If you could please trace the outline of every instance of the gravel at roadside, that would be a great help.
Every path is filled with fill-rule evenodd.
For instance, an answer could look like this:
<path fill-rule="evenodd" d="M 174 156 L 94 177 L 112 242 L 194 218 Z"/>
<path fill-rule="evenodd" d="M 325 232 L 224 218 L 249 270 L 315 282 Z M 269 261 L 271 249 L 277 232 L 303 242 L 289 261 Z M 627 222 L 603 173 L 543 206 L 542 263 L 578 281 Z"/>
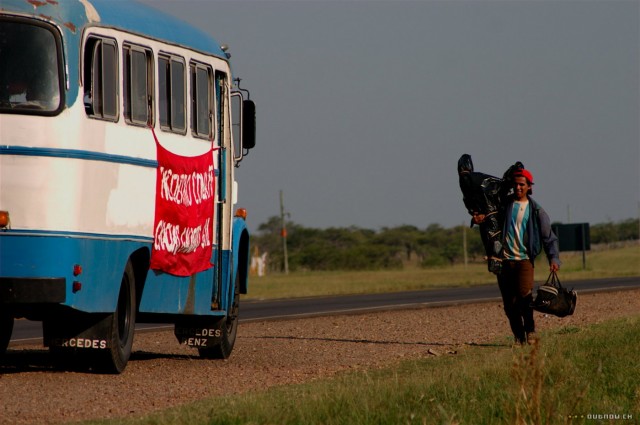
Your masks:
<path fill-rule="evenodd" d="M 509 347 L 509 328 L 500 302 L 471 304 L 326 317 L 244 323 L 240 326 L 235 349 L 231 357 L 224 361 L 209 361 L 198 359 L 196 351 L 179 345 L 171 332 L 138 333 L 135 337 L 134 352 L 125 372 L 120 375 L 102 375 L 54 370 L 50 367 L 47 351 L 40 347 L 26 346 L 11 347 L 8 351 L 4 366 L 0 366 L 0 425 L 37 424 L 57 424 L 87 419 L 110 418 L 145 414 L 211 396 L 247 392 L 329 376 L 341 371 L 385 366 L 406 359 L 432 356 L 462 349 L 466 344 L 479 344 L 499 341 Z M 561 319 L 536 313 L 537 332 L 565 326 L 580 327 L 610 319 L 640 314 L 640 289 L 619 292 L 580 294 L 575 315 Z"/>

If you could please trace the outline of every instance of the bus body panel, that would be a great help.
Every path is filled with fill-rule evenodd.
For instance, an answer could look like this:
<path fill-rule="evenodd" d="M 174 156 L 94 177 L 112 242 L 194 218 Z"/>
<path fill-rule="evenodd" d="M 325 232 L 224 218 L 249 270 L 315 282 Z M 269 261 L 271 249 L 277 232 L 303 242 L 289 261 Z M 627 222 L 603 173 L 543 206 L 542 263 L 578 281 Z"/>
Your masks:
<path fill-rule="evenodd" d="M 173 276 L 149 270 L 146 279 L 139 310 L 142 313 L 201 315 L 218 315 L 225 311 L 227 306 L 227 299 L 220 300 L 216 306 L 212 305 L 215 300 L 213 297 L 217 290 L 213 284 L 214 280 L 214 274 L 218 272 L 216 264 L 212 268 L 189 277 L 177 278 Z M 227 265 L 232 254 L 228 251 L 222 251 L 222 269 L 223 277 L 222 282 L 227 281 L 229 272 Z M 213 250 L 212 263 L 217 256 L 217 250 Z"/>
<path fill-rule="evenodd" d="M 94 153 L 78 151 L 68 152 L 53 149 L 47 150 L 39 148 L 20 149 L 16 147 L 0 147 L 0 178 L 3 184 L 13 189 L 0 192 L 0 205 L 11 211 L 12 227 L 18 229 L 60 232 L 73 232 L 109 235 L 130 235 L 149 238 L 153 236 L 155 168 L 128 164 L 116 164 L 98 159 Z"/>
<path fill-rule="evenodd" d="M 58 235 L 34 232 L 32 233 L 0 234 L 0 250 L 1 254 L 0 273 L 0 282 L 8 276 L 15 280 L 25 281 L 26 286 L 40 280 L 59 279 L 64 282 L 66 297 L 63 301 L 55 300 L 60 304 L 80 311 L 92 313 L 109 313 L 115 310 L 122 271 L 132 253 L 143 250 L 147 253 L 151 250 L 151 242 L 124 240 L 104 240 L 73 235 Z M 144 282 L 140 282 L 142 290 L 139 311 L 143 313 L 209 315 L 219 315 L 221 311 L 225 311 L 232 300 L 228 291 L 223 291 L 215 309 L 212 307 L 213 295 L 218 289 L 212 285 L 217 268 L 214 264 L 210 269 L 188 277 L 178 277 L 147 269 Z M 247 259 L 237 259 L 237 255 L 228 251 L 222 251 L 222 282 L 230 281 L 231 275 L 236 276 L 237 268 L 230 269 L 229 265 L 236 264 Z M 211 261 L 218 257 L 215 249 Z M 80 265 L 80 274 L 74 273 Z"/>
<path fill-rule="evenodd" d="M 1 279 L 8 277 L 24 280 L 27 286 L 33 280 L 53 278 L 65 279 L 66 300 L 60 304 L 85 312 L 113 312 L 116 304 L 122 272 L 131 253 L 150 243 L 130 241 L 112 241 L 71 234 L 54 234 L 47 232 L 14 232 L 0 234 L 0 273 Z M 75 265 L 81 267 L 81 273 L 74 275 Z"/>

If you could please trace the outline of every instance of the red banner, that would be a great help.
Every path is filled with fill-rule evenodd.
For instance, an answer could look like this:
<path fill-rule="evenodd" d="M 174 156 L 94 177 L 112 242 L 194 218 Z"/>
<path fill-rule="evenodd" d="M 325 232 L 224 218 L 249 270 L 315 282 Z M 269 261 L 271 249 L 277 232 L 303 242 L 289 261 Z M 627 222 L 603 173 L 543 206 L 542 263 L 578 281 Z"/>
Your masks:
<path fill-rule="evenodd" d="M 150 268 L 178 276 L 187 276 L 211 268 L 214 203 L 215 191 L 215 176 L 212 150 L 200 156 L 194 157 L 184 157 L 171 153 L 160 145 L 156 139 L 158 168 L 157 166 L 154 232 L 154 240 Z"/>

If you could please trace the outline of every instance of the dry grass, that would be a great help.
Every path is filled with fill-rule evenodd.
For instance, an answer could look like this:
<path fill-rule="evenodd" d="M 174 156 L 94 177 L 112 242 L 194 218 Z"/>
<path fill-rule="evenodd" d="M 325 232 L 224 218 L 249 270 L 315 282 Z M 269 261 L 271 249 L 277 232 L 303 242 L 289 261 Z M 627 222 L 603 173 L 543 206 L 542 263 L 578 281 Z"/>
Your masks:
<path fill-rule="evenodd" d="M 409 264 L 401 270 L 309 272 L 293 272 L 288 275 L 280 274 L 272 274 L 262 277 L 252 276 L 250 279 L 248 299 L 265 299 L 365 293 L 375 293 L 429 289 L 438 287 L 467 286 L 490 284 L 495 282 L 495 276 L 487 271 L 485 264 L 474 263 L 468 265 L 458 264 L 447 267 L 422 268 Z M 582 253 L 561 253 L 563 263 L 560 274 L 563 283 L 567 281 L 611 277 L 640 276 L 640 245 L 636 244 L 630 246 L 589 251 L 586 255 L 586 266 L 583 270 Z M 536 268 L 536 281 L 545 281 L 549 270 L 540 259 Z"/>

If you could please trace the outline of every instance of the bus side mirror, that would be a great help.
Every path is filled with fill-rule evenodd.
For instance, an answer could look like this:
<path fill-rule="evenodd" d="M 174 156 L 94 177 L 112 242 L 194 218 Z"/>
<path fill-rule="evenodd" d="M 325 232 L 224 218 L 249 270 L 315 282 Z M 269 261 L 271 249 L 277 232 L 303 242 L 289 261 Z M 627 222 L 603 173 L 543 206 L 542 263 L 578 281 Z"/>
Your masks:
<path fill-rule="evenodd" d="M 256 130 L 256 118 L 255 103 L 251 100 L 243 100 L 242 121 L 242 147 L 247 150 L 251 149 L 255 147 L 256 140 L 255 136 Z"/>

